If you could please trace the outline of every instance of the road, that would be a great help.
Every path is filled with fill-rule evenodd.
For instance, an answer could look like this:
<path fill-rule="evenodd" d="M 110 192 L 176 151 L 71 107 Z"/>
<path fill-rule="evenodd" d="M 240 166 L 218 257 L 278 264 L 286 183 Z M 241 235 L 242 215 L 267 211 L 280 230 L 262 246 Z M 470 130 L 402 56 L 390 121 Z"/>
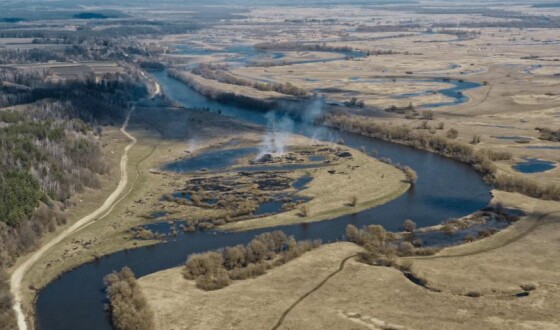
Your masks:
<path fill-rule="evenodd" d="M 94 221 L 105 212 L 111 209 L 127 186 L 128 182 L 128 152 L 133 148 L 137 141 L 137 139 L 126 131 L 130 118 L 135 108 L 132 108 L 121 127 L 120 130 L 131 142 L 125 147 L 120 164 L 120 170 L 121 174 L 119 183 L 117 187 L 98 209 L 82 218 L 48 242 L 32 254 L 21 264 L 15 269 L 10 278 L 11 291 L 14 298 L 14 303 L 13 308 L 16 314 L 18 326 L 19 330 L 26 330 L 28 329 L 22 307 L 21 283 L 23 278 L 29 269 L 51 248 L 75 232 Z"/>

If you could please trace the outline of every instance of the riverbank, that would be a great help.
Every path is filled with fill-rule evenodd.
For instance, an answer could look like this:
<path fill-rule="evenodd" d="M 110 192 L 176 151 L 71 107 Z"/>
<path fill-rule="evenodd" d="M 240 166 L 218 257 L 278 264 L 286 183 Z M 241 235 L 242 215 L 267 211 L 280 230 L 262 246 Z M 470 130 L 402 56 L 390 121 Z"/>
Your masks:
<path fill-rule="evenodd" d="M 192 329 L 238 327 L 250 329 L 271 328 L 285 315 L 280 328 L 304 327 L 311 328 L 391 327 L 396 328 L 454 328 L 461 329 L 484 328 L 508 329 L 529 326 L 544 328 L 551 328 L 560 321 L 556 312 L 560 295 L 556 273 L 560 270 L 560 263 L 556 257 L 558 242 L 550 237 L 560 227 L 560 202 L 545 202 L 515 194 L 496 192 L 500 201 L 508 201 L 505 205 L 523 208 L 529 214 L 514 225 L 491 237 L 475 242 L 445 249 L 432 257 L 402 258 L 412 260 L 412 270 L 427 280 L 430 287 L 436 287 L 440 292 L 430 291 L 410 281 L 399 271 L 393 268 L 368 266 L 351 259 L 342 265 L 343 261 L 362 250 L 352 243 L 336 243 L 323 246 L 287 264 L 271 270 L 258 278 L 235 282 L 228 287 L 214 292 L 204 292 L 182 277 L 179 267 L 140 278 L 139 282 L 151 308 L 155 311 L 158 329 L 171 329 L 188 325 Z M 526 297 L 519 298 L 514 295 L 531 289 Z M 195 309 L 185 307 L 194 303 L 199 307 Z M 402 308 L 390 308 L 398 303 Z M 335 274 L 321 285 L 330 274 Z M 300 298 L 301 302 L 289 309 Z M 539 315 L 538 320 L 534 320 L 534 315 Z"/>

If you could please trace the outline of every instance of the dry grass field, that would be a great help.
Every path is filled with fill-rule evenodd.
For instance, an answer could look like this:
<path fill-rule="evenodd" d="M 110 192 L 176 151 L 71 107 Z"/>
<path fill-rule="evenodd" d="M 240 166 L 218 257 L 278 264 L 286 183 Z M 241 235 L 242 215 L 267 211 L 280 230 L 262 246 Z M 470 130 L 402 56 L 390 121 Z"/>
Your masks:
<path fill-rule="evenodd" d="M 236 282 L 226 288 L 206 293 L 183 278 L 179 267 L 142 277 L 139 282 L 156 316 L 159 329 L 179 329 L 236 328 L 253 329 L 272 328 L 291 304 L 304 297 L 284 318 L 279 329 L 305 328 L 310 329 L 507 329 L 555 329 L 560 320 L 556 312 L 560 301 L 557 252 L 560 243 L 554 233 L 560 229 L 560 203 L 554 202 L 528 201 L 519 195 L 500 193 L 498 198 L 521 202 L 514 204 L 529 211 L 529 215 L 513 226 L 489 238 L 483 240 L 444 250 L 435 256 L 411 258 L 413 271 L 427 280 L 429 287 L 442 291 L 433 292 L 408 280 L 401 272 L 393 268 L 369 266 L 351 259 L 344 263 L 342 270 L 331 277 L 321 286 L 322 281 L 337 271 L 344 260 L 360 251 L 359 247 L 351 243 L 336 243 L 323 246 L 300 257 L 257 278 Z M 537 288 L 525 297 L 515 297 L 527 283 Z M 476 293 L 481 297 L 470 296 Z"/>

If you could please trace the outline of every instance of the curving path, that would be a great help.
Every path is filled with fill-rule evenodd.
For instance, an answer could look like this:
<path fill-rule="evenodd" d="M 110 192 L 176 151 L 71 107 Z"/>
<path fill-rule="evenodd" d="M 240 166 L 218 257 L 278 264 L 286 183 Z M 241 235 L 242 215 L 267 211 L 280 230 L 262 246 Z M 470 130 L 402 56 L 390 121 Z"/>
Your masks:
<path fill-rule="evenodd" d="M 357 256 L 358 255 L 352 255 L 343 259 L 340 264 L 338 269 L 329 275 L 312 289 L 299 298 L 283 312 L 276 324 L 273 326 L 272 330 L 277 330 L 282 324 L 285 318 L 290 312 L 292 310 L 307 297 L 311 294 L 319 289 L 331 278 L 335 275 L 343 270 L 345 265 L 347 261 Z"/>
<path fill-rule="evenodd" d="M 137 142 L 137 139 L 126 131 L 130 118 L 135 108 L 131 109 L 120 129 L 120 131 L 131 141 L 124 149 L 120 164 L 120 168 L 121 174 L 119 183 L 117 187 L 99 208 L 82 218 L 41 247 L 41 248 L 30 255 L 28 259 L 17 267 L 13 272 L 10 278 L 10 285 L 12 294 L 14 297 L 14 303 L 13 308 L 16 314 L 18 326 L 19 330 L 27 330 L 28 328 L 22 308 L 21 283 L 23 278 L 28 270 L 51 248 L 69 236 L 95 220 L 104 213 L 112 208 L 128 184 L 128 153 Z"/>

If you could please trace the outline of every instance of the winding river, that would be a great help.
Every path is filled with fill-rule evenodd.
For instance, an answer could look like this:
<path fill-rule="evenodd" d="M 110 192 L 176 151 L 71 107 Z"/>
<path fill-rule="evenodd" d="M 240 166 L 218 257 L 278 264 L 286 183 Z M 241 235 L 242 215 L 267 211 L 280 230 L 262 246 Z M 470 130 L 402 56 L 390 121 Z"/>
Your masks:
<path fill-rule="evenodd" d="M 138 277 L 179 265 L 184 262 L 189 254 L 247 242 L 260 232 L 278 229 L 299 239 L 321 238 L 325 243 L 341 239 L 347 224 L 353 224 L 359 227 L 370 224 L 381 224 L 389 230 L 397 230 L 405 219 L 413 219 L 420 227 L 433 225 L 447 219 L 466 215 L 486 206 L 490 199 L 490 186 L 484 183 L 480 175 L 467 165 L 427 152 L 395 144 L 342 132 L 297 121 L 293 124 L 293 132 L 324 139 L 342 138 L 348 146 L 356 148 L 364 145 L 368 150 L 376 149 L 379 157 L 386 157 L 415 169 L 418 174 L 417 184 L 405 194 L 387 204 L 350 215 L 343 216 L 327 221 L 234 233 L 214 232 L 204 232 L 188 233 L 166 243 L 117 253 L 101 258 L 95 262 L 85 264 L 63 275 L 39 292 L 36 305 L 36 319 L 38 329 L 71 329 L 92 330 L 111 329 L 110 320 L 103 307 L 106 301 L 102 280 L 105 275 L 128 265 Z M 268 120 L 264 113 L 233 106 L 221 104 L 200 95 L 182 83 L 167 76 L 165 71 L 153 74 L 168 96 L 187 107 L 207 107 L 215 111 L 221 110 L 222 114 L 265 126 Z M 225 159 L 221 166 L 229 165 Z"/>

